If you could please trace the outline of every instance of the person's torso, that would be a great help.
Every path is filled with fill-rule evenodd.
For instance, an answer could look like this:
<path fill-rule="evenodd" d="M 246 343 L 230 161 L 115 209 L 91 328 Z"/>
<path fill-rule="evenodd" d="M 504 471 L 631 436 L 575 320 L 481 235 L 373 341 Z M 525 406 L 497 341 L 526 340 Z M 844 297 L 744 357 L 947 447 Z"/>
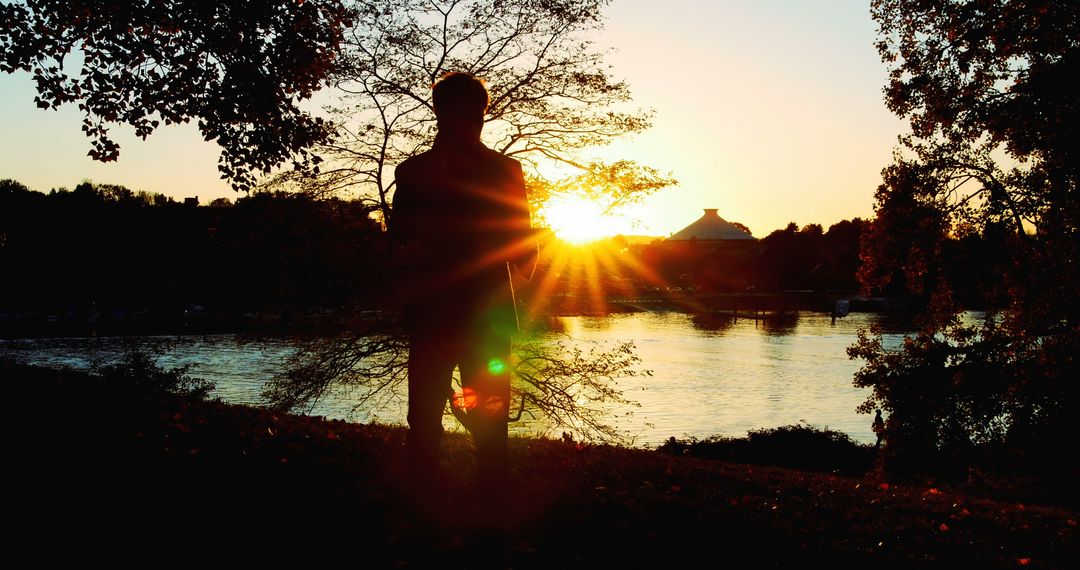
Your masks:
<path fill-rule="evenodd" d="M 408 293 L 410 305 L 427 314 L 467 314 L 493 310 L 512 302 L 505 252 L 513 235 L 513 225 L 521 205 L 515 203 L 518 197 L 512 161 L 481 146 L 468 152 L 432 150 L 407 160 L 398 170 L 398 187 L 394 202 L 393 222 L 410 247 L 410 260 Z"/>

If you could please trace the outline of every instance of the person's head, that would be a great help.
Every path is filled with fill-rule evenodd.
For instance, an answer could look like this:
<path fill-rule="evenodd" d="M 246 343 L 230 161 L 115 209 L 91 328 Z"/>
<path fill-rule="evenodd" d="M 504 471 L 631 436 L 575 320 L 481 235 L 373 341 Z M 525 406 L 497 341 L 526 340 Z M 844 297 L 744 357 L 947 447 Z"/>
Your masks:
<path fill-rule="evenodd" d="M 444 75 L 432 87 L 433 106 L 440 130 L 463 134 L 468 133 L 478 137 L 483 125 L 484 117 L 489 101 L 489 95 L 482 81 L 469 74 L 456 72 Z"/>
<path fill-rule="evenodd" d="M 875 414 L 880 416 L 882 412 L 881 413 L 881 409 L 875 409 Z"/>

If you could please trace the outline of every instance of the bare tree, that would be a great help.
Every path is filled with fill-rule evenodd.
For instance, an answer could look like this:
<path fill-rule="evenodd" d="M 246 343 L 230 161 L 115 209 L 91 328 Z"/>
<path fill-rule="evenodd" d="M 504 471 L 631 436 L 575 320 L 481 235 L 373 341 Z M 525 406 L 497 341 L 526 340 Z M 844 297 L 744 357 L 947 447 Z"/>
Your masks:
<path fill-rule="evenodd" d="M 445 72 L 464 71 L 484 79 L 492 97 L 486 118 L 485 141 L 492 148 L 522 161 L 531 170 L 530 191 L 541 202 L 553 192 L 581 191 L 613 208 L 675 183 L 653 169 L 625 160 L 608 164 L 587 159 L 584 152 L 649 128 L 652 113 L 633 108 L 628 84 L 612 77 L 601 52 L 588 38 L 602 29 L 601 10 L 609 0 L 366 0 L 352 5 L 355 25 L 346 32 L 342 58 L 338 61 L 333 83 L 343 96 L 328 109 L 339 129 L 335 141 L 322 147 L 321 153 L 328 161 L 318 176 L 301 182 L 306 188 L 320 192 L 349 192 L 370 201 L 388 224 L 392 214 L 393 166 L 430 146 L 436 134 L 429 87 Z M 547 180 L 536 167 L 560 163 L 568 174 L 562 180 Z M 296 174 L 290 173 L 283 178 L 296 182 Z"/>
<path fill-rule="evenodd" d="M 532 336 L 514 345 L 511 422 L 522 420 L 526 414 L 551 430 L 569 430 L 585 440 L 622 443 L 627 440 L 612 422 L 614 407 L 622 413 L 638 404 L 625 397 L 618 387 L 620 379 L 651 375 L 651 371 L 642 369 L 632 342 L 605 344 L 576 342 L 571 339 L 553 340 Z M 354 410 L 392 405 L 403 391 L 407 370 L 408 341 L 390 312 L 374 315 L 361 329 L 349 331 L 341 337 L 312 339 L 295 354 L 287 365 L 287 372 L 272 379 L 264 391 L 264 396 L 274 408 L 290 411 L 307 411 L 332 391 L 351 398 Z M 448 393 L 448 411 L 469 430 L 472 423 L 467 411 Z"/>
<path fill-rule="evenodd" d="M 587 159 L 588 151 L 650 127 L 651 113 L 633 107 L 628 84 L 612 77 L 601 52 L 588 37 L 602 29 L 601 11 L 607 0 L 365 0 L 352 4 L 354 26 L 346 32 L 342 57 L 336 62 L 334 84 L 342 95 L 329 111 L 339 129 L 333 142 L 320 148 L 326 162 L 313 178 L 287 172 L 271 184 L 297 184 L 318 194 L 352 193 L 378 212 L 387 227 L 393 224 L 394 166 L 431 146 L 436 134 L 430 87 L 444 72 L 463 71 L 484 79 L 491 95 L 483 141 L 491 148 L 522 161 L 529 171 L 529 195 L 535 209 L 554 196 L 571 192 L 593 200 L 610 210 L 673 184 L 674 180 L 628 159 L 605 163 Z M 566 428 L 590 440 L 621 440 L 605 411 L 611 404 L 632 405 L 617 389 L 617 379 L 644 373 L 630 343 L 600 348 L 528 339 L 515 346 L 514 385 L 518 419 L 529 413 L 553 428 Z M 336 339 L 312 341 L 292 359 L 287 373 L 273 381 L 265 394 L 277 407 L 294 408 L 310 405 L 332 389 L 350 391 L 358 406 L 375 405 L 395 396 L 406 376 L 407 342 L 391 310 L 381 310 L 363 326 Z M 569 174 L 555 181 L 544 177 L 541 172 L 553 164 Z M 470 423 L 465 411 L 450 406 L 464 426 Z"/>

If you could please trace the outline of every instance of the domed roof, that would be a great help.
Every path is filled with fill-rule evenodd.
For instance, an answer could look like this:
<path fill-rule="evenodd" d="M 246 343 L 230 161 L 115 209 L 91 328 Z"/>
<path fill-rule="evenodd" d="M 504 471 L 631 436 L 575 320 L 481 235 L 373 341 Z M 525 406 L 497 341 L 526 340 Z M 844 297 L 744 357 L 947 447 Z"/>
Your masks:
<path fill-rule="evenodd" d="M 697 220 L 671 236 L 667 239 L 676 241 L 693 239 L 700 240 L 756 240 L 752 235 L 720 217 L 717 209 L 706 208 L 702 216 Z"/>

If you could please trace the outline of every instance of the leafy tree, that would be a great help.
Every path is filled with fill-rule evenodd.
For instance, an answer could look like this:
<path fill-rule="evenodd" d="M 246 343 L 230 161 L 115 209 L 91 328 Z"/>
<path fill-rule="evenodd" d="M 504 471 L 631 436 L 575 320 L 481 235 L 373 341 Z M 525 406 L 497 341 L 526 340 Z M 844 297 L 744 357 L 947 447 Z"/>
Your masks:
<path fill-rule="evenodd" d="M 829 287 L 854 290 L 859 286 L 856 276 L 860 267 L 859 248 L 862 233 L 866 226 L 866 222 L 858 217 L 851 220 L 843 220 L 830 226 L 824 235 L 828 253 Z"/>
<path fill-rule="evenodd" d="M 865 411 L 877 405 L 890 410 L 885 445 L 898 471 L 912 473 L 934 457 L 968 461 L 973 450 L 999 443 L 1024 454 L 1025 467 L 1076 464 L 1064 446 L 1078 434 L 1072 416 L 1080 401 L 1076 357 L 1080 352 L 1080 239 L 1080 205 L 1077 186 L 1080 176 L 1080 135 L 1073 126 L 1080 117 L 1080 4 L 1062 0 L 999 2 L 934 0 L 874 0 L 871 13 L 880 26 L 878 49 L 891 71 L 885 99 L 890 110 L 909 120 L 911 127 L 876 193 L 876 218 L 864 236 L 862 279 L 870 289 L 902 279 L 908 290 L 923 294 L 928 301 L 920 332 L 897 350 L 885 350 L 879 338 L 866 334 L 848 352 L 868 362 L 855 378 L 856 385 L 874 389 Z M 992 312 L 981 326 L 960 326 L 954 272 L 944 263 L 947 239 L 977 233 L 1001 243 L 998 286 L 983 291 Z"/>
<path fill-rule="evenodd" d="M 744 224 L 736 221 L 729 221 L 730 224 L 744 232 L 749 235 L 752 235 L 750 228 Z"/>
<path fill-rule="evenodd" d="M 110 125 L 128 124 L 144 139 L 160 125 L 196 120 L 204 137 L 222 145 L 218 169 L 239 189 L 251 188 L 255 174 L 294 158 L 299 162 L 316 161 L 305 151 L 331 134 L 326 121 L 302 110 L 299 104 L 317 90 L 333 67 L 350 16 L 340 0 L 253 2 L 242 0 L 203 2 L 180 0 L 137 2 L 114 0 L 33 0 L 0 5 L 0 72 L 30 71 L 37 86 L 36 105 L 47 109 L 74 102 L 84 114 L 83 130 L 91 140 L 90 156 L 103 162 L 117 159 L 120 148 L 109 136 Z"/>
<path fill-rule="evenodd" d="M 358 299 L 366 301 L 364 309 L 377 306 L 373 292 L 385 288 L 381 272 L 371 271 L 381 256 L 386 236 L 369 216 L 370 210 L 359 202 L 334 199 L 317 200 L 302 194 L 278 194 L 259 192 L 239 200 L 230 208 L 220 210 L 214 240 L 215 248 L 213 260 L 217 265 L 218 285 L 222 294 L 231 296 L 231 292 L 243 292 L 242 297 L 230 299 L 230 303 L 244 310 L 264 310 L 271 308 L 297 310 L 315 307 L 335 307 Z"/>
<path fill-rule="evenodd" d="M 367 293 L 382 286 L 379 274 L 368 271 L 384 245 L 385 235 L 362 204 L 334 199 L 315 200 L 307 196 L 256 194 L 227 207 L 187 208 L 159 194 L 151 195 L 108 184 L 80 183 L 75 191 L 46 194 L 30 190 L 16 181 L 0 181 L 0 264 L 0 312 L 46 311 L 64 316 L 53 333 L 85 332 L 92 306 L 102 317 L 96 320 L 98 333 L 175 333 L 179 324 L 194 331 L 252 329 L 262 326 L 325 327 L 333 315 L 324 315 L 324 309 L 373 296 Z M 34 320 L 8 321 L 3 328 L 13 334 L 36 334 Z M 197 321 L 179 322 L 181 310 L 194 303 L 207 309 Z M 281 321 L 252 321 L 241 316 L 249 312 L 282 315 Z"/>
<path fill-rule="evenodd" d="M 29 188 L 23 184 L 13 179 L 0 179 L 0 195 L 8 196 L 13 194 L 30 192 Z"/>
<path fill-rule="evenodd" d="M 795 223 L 791 222 L 782 230 L 775 230 L 760 241 L 763 249 L 760 261 L 761 268 L 759 277 L 763 286 L 770 290 L 789 289 L 814 288 L 818 285 L 815 281 L 816 275 L 824 263 L 826 253 L 821 226 L 816 224 L 805 225 L 800 231 Z"/>

